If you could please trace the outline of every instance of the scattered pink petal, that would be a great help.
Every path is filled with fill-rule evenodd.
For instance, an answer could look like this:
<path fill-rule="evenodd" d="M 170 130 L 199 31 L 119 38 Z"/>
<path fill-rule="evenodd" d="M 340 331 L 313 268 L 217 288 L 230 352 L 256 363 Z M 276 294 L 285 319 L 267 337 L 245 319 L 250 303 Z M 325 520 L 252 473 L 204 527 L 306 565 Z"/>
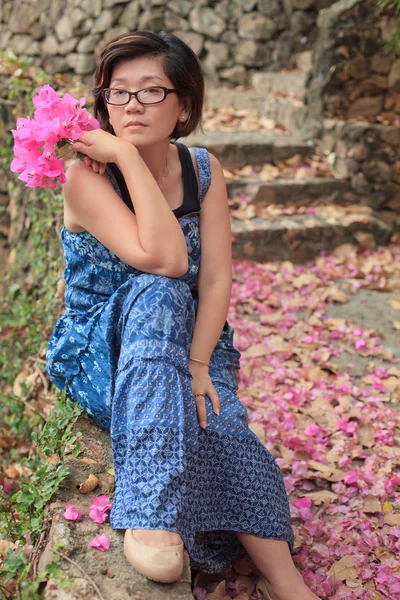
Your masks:
<path fill-rule="evenodd" d="M 10 483 L 11 482 L 9 482 L 5 480 L 2 486 L 4 493 L 8 494 L 12 491 L 12 487 Z"/>
<path fill-rule="evenodd" d="M 108 550 L 110 546 L 110 541 L 109 537 L 105 534 L 96 534 L 96 535 L 89 543 L 89 545 L 103 552 Z"/>
<path fill-rule="evenodd" d="M 89 513 L 89 517 L 96 523 L 100 523 L 98 524 L 104 523 L 107 519 L 107 514 L 106 512 L 101 510 L 98 506 L 93 506 L 93 504 L 90 508 Z"/>
<path fill-rule="evenodd" d="M 97 507 L 102 511 L 111 510 L 112 506 L 112 505 L 108 496 L 99 496 L 92 499 L 92 506 L 96 506 Z"/>
<path fill-rule="evenodd" d="M 81 521 L 82 519 L 82 513 L 76 509 L 73 505 L 70 504 L 66 504 L 66 509 L 64 513 L 64 517 L 68 520 L 75 521 Z"/>

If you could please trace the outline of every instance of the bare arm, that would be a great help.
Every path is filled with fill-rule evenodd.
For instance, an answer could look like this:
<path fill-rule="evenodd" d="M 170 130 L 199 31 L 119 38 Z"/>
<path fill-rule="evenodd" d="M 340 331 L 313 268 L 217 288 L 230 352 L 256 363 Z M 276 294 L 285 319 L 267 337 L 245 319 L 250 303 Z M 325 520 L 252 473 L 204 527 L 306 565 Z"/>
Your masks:
<path fill-rule="evenodd" d="M 223 329 L 229 308 L 232 280 L 232 249 L 229 208 L 226 186 L 222 167 L 216 157 L 210 153 L 210 160 L 212 172 L 211 185 L 204 199 L 200 216 L 201 252 L 201 259 L 198 282 L 199 303 L 191 349 L 191 356 L 209 363 L 211 355 Z M 196 362 L 191 365 L 194 370 L 204 368 Z"/>
<path fill-rule="evenodd" d="M 132 266 L 144 271 L 177 278 L 186 272 L 188 265 L 187 249 L 185 239 L 179 223 L 165 199 L 147 166 L 133 145 L 101 130 L 96 130 L 84 134 L 82 141 L 74 143 L 74 149 L 83 152 L 92 159 L 104 162 L 115 162 L 122 171 L 135 208 L 135 216 L 119 197 L 106 177 L 93 172 L 86 164 L 77 161 L 67 172 L 67 181 L 64 185 L 64 200 L 77 223 L 88 231 L 122 260 Z"/>

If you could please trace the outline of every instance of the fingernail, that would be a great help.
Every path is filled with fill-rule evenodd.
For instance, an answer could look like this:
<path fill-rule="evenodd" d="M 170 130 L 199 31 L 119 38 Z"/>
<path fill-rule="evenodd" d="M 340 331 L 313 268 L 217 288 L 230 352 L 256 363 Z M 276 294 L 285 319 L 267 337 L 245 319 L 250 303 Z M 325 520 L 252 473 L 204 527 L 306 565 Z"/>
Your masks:
<path fill-rule="evenodd" d="M 201 420 L 200 425 L 202 428 L 206 428 L 207 427 L 207 423 L 206 421 L 202 421 Z"/>
<path fill-rule="evenodd" d="M 217 409 L 214 411 L 217 416 L 221 415 L 220 414 L 220 409 Z"/>

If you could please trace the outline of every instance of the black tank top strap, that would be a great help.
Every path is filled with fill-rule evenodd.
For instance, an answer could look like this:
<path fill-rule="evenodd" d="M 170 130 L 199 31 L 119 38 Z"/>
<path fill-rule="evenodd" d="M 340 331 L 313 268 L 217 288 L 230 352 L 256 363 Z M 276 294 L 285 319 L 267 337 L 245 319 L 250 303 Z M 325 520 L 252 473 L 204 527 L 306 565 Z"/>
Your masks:
<path fill-rule="evenodd" d="M 178 208 L 173 210 L 176 217 L 179 218 L 191 213 L 200 211 L 201 207 L 199 196 L 199 192 L 198 183 L 191 156 L 189 149 L 183 144 L 176 142 L 172 142 L 177 148 L 182 169 L 182 174 L 184 190 L 184 194 L 183 203 Z M 122 199 L 131 211 L 135 213 L 134 207 L 130 196 L 129 191 L 122 173 L 119 168 L 115 163 L 108 163 L 107 167 L 113 176 L 119 188 Z"/>
<path fill-rule="evenodd" d="M 175 214 L 178 218 L 187 214 L 198 211 L 200 210 L 199 191 L 197 179 L 189 149 L 183 144 L 176 141 L 172 143 L 177 147 L 181 164 L 184 189 L 184 197 L 183 204 L 174 211 Z"/>

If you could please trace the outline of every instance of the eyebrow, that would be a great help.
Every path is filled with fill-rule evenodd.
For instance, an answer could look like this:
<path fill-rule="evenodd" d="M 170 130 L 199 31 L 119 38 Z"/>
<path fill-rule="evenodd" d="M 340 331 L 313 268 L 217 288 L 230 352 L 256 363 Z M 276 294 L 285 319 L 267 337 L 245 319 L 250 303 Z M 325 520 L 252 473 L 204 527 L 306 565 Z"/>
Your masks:
<path fill-rule="evenodd" d="M 158 76 L 148 75 L 146 76 L 144 76 L 141 78 L 139 80 L 140 83 L 148 81 L 157 79 L 161 81 L 162 81 L 162 78 Z M 111 79 L 110 86 L 112 82 L 113 83 L 120 82 L 124 83 L 128 80 L 127 79 L 122 77 L 120 78 L 116 78 L 112 80 Z"/>

